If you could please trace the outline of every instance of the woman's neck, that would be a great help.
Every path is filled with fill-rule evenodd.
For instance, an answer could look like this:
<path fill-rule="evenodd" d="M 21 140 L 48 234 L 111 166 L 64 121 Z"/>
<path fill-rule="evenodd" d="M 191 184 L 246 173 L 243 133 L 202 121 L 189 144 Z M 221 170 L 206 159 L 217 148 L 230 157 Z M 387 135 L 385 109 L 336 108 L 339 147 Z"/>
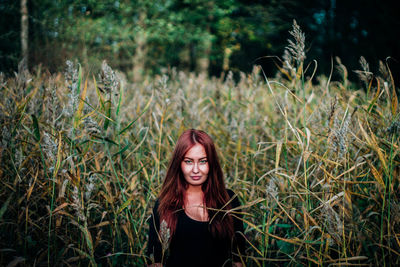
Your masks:
<path fill-rule="evenodd" d="M 208 221 L 208 214 L 204 198 L 204 194 L 201 188 L 201 186 L 197 187 L 189 186 L 186 190 L 185 194 L 184 207 L 183 207 L 185 211 L 186 215 L 192 219 L 199 221 Z"/>
<path fill-rule="evenodd" d="M 199 194 L 203 195 L 202 187 L 200 186 L 195 186 L 189 185 L 187 189 L 186 190 L 186 194 L 191 194 L 195 195 Z"/>
<path fill-rule="evenodd" d="M 204 194 L 201 188 L 201 186 L 190 186 L 186 189 L 185 194 L 185 206 L 190 205 L 203 203 L 204 201 Z"/>

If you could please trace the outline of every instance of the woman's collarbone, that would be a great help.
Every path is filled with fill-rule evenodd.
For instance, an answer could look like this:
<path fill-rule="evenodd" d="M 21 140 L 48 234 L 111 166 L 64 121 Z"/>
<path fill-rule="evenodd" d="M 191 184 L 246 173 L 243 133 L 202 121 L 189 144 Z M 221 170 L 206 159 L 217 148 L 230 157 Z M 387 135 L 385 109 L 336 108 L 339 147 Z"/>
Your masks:
<path fill-rule="evenodd" d="M 207 209 L 202 204 L 199 204 L 195 205 L 189 205 L 184 208 L 184 210 L 187 216 L 192 219 L 195 220 L 205 222 L 209 220 L 208 215 Z"/>

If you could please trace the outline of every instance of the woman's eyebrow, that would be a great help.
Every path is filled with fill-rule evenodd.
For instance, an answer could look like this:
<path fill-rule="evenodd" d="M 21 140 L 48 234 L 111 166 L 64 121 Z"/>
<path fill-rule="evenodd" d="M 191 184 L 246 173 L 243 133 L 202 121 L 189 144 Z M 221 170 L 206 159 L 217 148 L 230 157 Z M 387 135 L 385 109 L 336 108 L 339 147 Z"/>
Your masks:
<path fill-rule="evenodd" d="M 186 159 L 195 160 L 193 158 L 187 157 L 185 155 L 184 159 Z M 203 158 L 199 158 L 199 160 L 206 159 L 208 158 L 206 157 L 201 157 Z"/>

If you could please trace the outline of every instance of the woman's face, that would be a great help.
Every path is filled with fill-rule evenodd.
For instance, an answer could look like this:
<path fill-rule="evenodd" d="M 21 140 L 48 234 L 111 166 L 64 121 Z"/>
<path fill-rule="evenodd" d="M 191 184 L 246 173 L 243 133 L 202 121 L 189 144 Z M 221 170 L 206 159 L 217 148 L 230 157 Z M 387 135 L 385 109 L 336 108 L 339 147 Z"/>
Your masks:
<path fill-rule="evenodd" d="M 181 163 L 181 169 L 183 173 L 185 179 L 189 186 L 201 186 L 207 179 L 209 170 L 209 166 L 206 153 L 204 147 L 200 144 L 195 144 L 192 148 L 188 150 L 184 157 L 183 161 Z"/>

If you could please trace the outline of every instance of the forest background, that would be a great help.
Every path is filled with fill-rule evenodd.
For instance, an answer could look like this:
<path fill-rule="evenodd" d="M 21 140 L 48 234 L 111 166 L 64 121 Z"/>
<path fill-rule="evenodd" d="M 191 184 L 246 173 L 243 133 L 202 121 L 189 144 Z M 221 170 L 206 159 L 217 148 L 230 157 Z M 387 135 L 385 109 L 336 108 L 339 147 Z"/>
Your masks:
<path fill-rule="evenodd" d="M 24 37 L 29 48 L 26 52 L 30 67 L 40 64 L 51 71 L 60 71 L 66 59 L 78 59 L 85 68 L 99 68 L 101 61 L 105 60 L 113 67 L 126 73 L 131 77 L 137 79 L 144 74 L 157 74 L 170 67 L 176 67 L 180 70 L 203 72 L 217 76 L 229 69 L 237 75 L 239 71 L 249 72 L 254 64 L 262 65 L 266 73 L 270 75 L 278 71 L 273 60 L 259 57 L 272 56 L 281 56 L 294 18 L 307 34 L 307 56 L 309 60 L 318 59 L 318 74 L 329 74 L 331 70 L 331 59 L 338 56 L 351 71 L 357 69 L 360 56 L 364 56 L 373 68 L 378 66 L 378 60 L 384 60 L 390 56 L 396 60 L 400 59 L 400 21 L 397 17 L 396 1 L 338 1 L 334 0 L 318 1 L 313 0 L 301 1 L 286 0 L 282 1 L 243 1 L 237 0 L 215 1 L 202 0 L 194 1 L 177 1 L 171 0 L 147 1 L 35 0 L 24 1 L 2 0 L 0 4 L 0 71 L 12 73 L 21 59 L 21 3 L 25 3 L 29 32 Z M 391 66 L 393 73 L 398 73 L 400 69 L 398 61 Z M 354 72 L 349 72 L 350 79 L 355 80 Z"/>
<path fill-rule="evenodd" d="M 217 147 L 227 187 L 236 192 L 242 204 L 239 210 L 227 211 L 243 221 L 247 248 L 241 259 L 245 266 L 400 266 L 400 166 L 399 61 L 400 26 L 395 1 L 237 1 L 180 1 L 0 0 L 0 266 L 144 266 L 153 260 L 144 254 L 147 244 L 148 219 L 161 187 L 172 151 L 179 135 L 187 128 L 201 128 L 213 137 Z M 162 234 L 163 250 L 167 256 L 170 239 L 167 225 Z"/>

